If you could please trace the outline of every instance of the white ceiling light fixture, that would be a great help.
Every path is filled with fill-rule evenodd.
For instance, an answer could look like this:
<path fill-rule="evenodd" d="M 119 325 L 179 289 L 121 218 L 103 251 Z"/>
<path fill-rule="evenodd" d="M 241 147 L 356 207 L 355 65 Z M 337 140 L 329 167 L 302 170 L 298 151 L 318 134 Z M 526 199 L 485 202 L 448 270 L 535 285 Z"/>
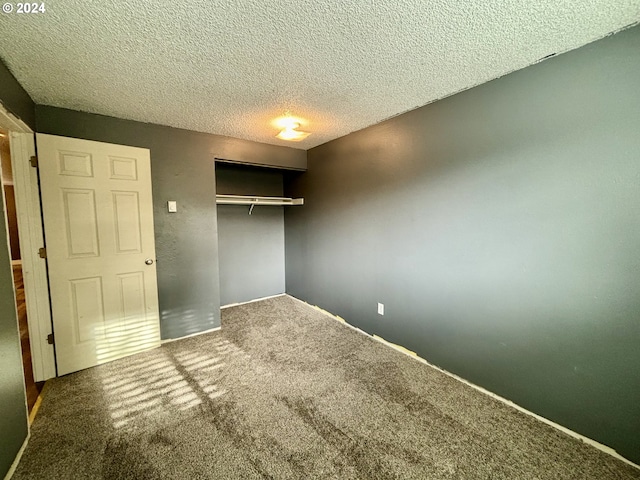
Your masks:
<path fill-rule="evenodd" d="M 286 116 L 278 119 L 274 122 L 276 126 L 283 129 L 276 135 L 277 138 L 288 141 L 299 141 L 303 140 L 309 136 L 311 132 L 302 131 L 297 129 L 301 126 L 299 119 L 290 116 Z"/>
<path fill-rule="evenodd" d="M 312 133 L 298 130 L 297 129 L 301 125 L 294 123 L 291 127 L 287 127 L 280 131 L 276 136 L 278 138 L 289 141 L 300 141 L 308 137 Z"/>

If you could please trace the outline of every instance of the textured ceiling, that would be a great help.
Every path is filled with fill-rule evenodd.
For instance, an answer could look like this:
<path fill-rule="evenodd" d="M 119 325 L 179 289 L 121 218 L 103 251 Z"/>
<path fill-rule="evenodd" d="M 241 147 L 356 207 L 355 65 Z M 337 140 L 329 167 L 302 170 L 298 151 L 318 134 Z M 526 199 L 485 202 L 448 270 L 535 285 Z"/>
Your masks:
<path fill-rule="evenodd" d="M 36 103 L 307 149 L 427 103 L 526 66 L 550 54 L 568 51 L 640 20 L 640 0 L 294 0 L 253 0 L 123 1 L 45 0 L 45 14 L 0 14 L 0 56 Z M 287 111 L 306 120 L 300 129 L 313 132 L 304 142 L 290 143 L 274 138 L 278 130 L 269 123 Z"/>

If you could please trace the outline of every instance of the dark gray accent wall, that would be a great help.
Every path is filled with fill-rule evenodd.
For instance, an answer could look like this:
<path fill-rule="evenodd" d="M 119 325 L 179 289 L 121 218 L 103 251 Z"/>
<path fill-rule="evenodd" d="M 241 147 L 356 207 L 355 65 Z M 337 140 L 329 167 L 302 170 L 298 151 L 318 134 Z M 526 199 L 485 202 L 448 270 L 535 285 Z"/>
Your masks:
<path fill-rule="evenodd" d="M 284 207 L 264 206 L 256 206 L 249 216 L 249 206 L 227 205 L 218 205 L 218 231 L 220 287 L 221 304 L 226 305 L 284 293 L 285 288 L 284 233 Z M 242 167 L 216 163 L 217 194 L 227 194 L 269 196 L 283 196 L 283 172 L 274 169 Z"/>
<path fill-rule="evenodd" d="M 285 211 L 287 292 L 341 316 L 358 327 L 409 348 L 431 362 L 547 418 L 609 446 L 631 460 L 640 463 L 640 210 L 640 26 L 626 31 L 310 150 L 307 171 L 284 186 L 288 195 L 306 197 L 304 207 Z M 385 303 L 385 316 L 376 315 L 377 302 Z"/>
<path fill-rule="evenodd" d="M 0 369 L 0 477 L 4 478 L 28 434 L 27 414 L 19 331 L 17 321 L 12 272 L 4 213 L 4 208 L 0 208 Z"/>
<path fill-rule="evenodd" d="M 35 129 L 35 105 L 28 93 L 24 89 L 9 70 L 0 58 L 0 101 L 5 108 L 7 110 L 27 124 L 31 129 Z"/>
<path fill-rule="evenodd" d="M 4 206 L 0 203 L 0 348 L 0 477 L 4 478 L 28 434 L 27 413 L 19 332 L 16 313 L 12 271 L 7 240 Z M 0 61 L 0 102 L 5 108 L 32 128 L 35 126 L 34 103 L 3 63 Z"/>
<path fill-rule="evenodd" d="M 248 141 L 74 111 L 46 106 L 36 106 L 37 132 L 147 148 L 151 150 L 151 162 L 158 283 L 162 338 L 176 338 L 219 326 L 220 291 L 219 287 L 214 155 L 222 151 L 237 158 L 252 158 L 252 150 L 258 160 L 265 156 L 292 155 L 286 147 L 271 146 Z M 178 202 L 178 213 L 168 213 L 166 203 L 170 199 Z"/>

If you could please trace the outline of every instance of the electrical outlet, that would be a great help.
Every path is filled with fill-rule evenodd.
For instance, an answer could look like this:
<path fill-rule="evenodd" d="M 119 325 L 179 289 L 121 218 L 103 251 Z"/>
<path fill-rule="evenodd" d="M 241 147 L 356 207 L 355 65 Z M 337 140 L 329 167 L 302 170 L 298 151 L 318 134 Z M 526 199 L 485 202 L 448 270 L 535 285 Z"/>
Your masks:
<path fill-rule="evenodd" d="M 380 315 L 384 315 L 384 304 L 380 303 L 378 303 L 377 313 Z"/>

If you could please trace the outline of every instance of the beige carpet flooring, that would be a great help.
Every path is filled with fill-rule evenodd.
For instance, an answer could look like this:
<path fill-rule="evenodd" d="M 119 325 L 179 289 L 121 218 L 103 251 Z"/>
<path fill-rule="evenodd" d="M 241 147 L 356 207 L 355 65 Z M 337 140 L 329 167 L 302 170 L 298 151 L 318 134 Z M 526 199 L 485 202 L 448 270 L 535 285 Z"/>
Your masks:
<path fill-rule="evenodd" d="M 289 297 L 280 297 L 223 310 L 221 331 L 169 343 L 155 350 L 56 379 L 47 385 L 41 409 L 33 425 L 31 438 L 14 479 L 477 479 L 598 479 L 640 479 L 640 471 L 556 430 L 354 330 Z"/>

